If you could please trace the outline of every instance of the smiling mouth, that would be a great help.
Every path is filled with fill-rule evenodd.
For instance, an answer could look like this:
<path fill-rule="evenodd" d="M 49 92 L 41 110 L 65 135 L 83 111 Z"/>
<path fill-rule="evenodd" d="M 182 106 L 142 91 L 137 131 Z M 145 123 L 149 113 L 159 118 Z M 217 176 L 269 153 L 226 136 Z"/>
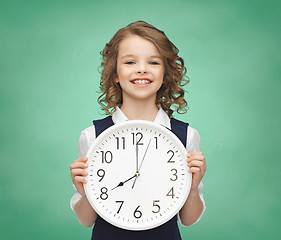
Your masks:
<path fill-rule="evenodd" d="M 148 79 L 135 79 L 131 81 L 131 83 L 136 84 L 150 84 L 152 81 Z"/>

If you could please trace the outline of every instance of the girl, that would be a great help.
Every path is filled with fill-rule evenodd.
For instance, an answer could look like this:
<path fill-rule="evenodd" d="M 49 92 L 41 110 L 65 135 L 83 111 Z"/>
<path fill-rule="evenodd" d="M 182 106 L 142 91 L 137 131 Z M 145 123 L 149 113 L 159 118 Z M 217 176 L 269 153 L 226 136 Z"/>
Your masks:
<path fill-rule="evenodd" d="M 138 21 L 119 30 L 105 47 L 101 53 L 103 57 L 100 87 L 102 93 L 98 101 L 107 114 L 112 116 L 113 124 L 128 120 L 142 120 L 153 121 L 171 129 L 170 120 L 174 111 L 181 113 L 186 112 L 187 103 L 184 99 L 184 91 L 181 87 L 187 82 L 185 78 L 186 70 L 183 59 L 178 56 L 178 50 L 162 31 L 143 21 Z M 143 231 L 129 231 L 118 228 L 106 222 L 98 216 L 87 200 L 83 187 L 85 180 L 87 164 L 86 154 L 96 135 L 95 125 L 81 132 L 78 148 L 80 158 L 76 159 L 70 166 L 71 176 L 76 192 L 71 200 L 71 207 L 82 225 L 90 227 L 95 223 L 93 230 L 92 239 L 160 239 L 181 239 L 177 224 L 169 223 L 154 229 Z M 177 219 L 182 225 L 187 226 L 199 221 L 205 209 L 205 204 L 201 191 L 203 187 L 201 181 L 206 170 L 206 164 L 204 156 L 199 150 L 199 144 L 200 138 L 198 133 L 195 129 L 188 127 L 186 139 L 186 145 L 188 153 L 187 158 L 187 163 L 192 174 L 192 183 L 190 193 L 186 202 L 178 214 Z"/>

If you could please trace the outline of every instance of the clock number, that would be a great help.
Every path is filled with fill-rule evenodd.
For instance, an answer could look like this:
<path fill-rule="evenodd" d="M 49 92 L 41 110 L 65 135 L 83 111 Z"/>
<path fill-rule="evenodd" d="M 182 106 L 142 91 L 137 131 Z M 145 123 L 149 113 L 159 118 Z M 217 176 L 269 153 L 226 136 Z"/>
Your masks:
<path fill-rule="evenodd" d="M 124 202 L 125 201 L 116 201 L 116 203 L 121 203 L 121 204 L 117 212 L 117 215 L 119 213 L 121 209 Z"/>
<path fill-rule="evenodd" d="M 153 203 L 153 207 L 156 207 L 158 209 L 156 211 L 152 210 L 153 213 L 158 213 L 160 210 L 160 206 L 157 204 L 155 204 L 161 202 L 158 200 L 154 200 Z"/>
<path fill-rule="evenodd" d="M 138 219 L 142 217 L 142 212 L 137 209 L 141 206 L 138 206 L 134 212 L 134 217 Z"/>
<path fill-rule="evenodd" d="M 97 174 L 101 179 L 98 181 L 101 182 L 105 175 L 105 171 L 103 169 L 99 169 L 97 172 Z"/>
<path fill-rule="evenodd" d="M 169 160 L 168 159 L 168 163 L 175 163 L 174 159 L 173 161 L 172 159 L 174 155 L 174 151 L 170 150 L 166 153 L 168 154 L 172 153 L 172 154 Z"/>
<path fill-rule="evenodd" d="M 158 148 L 158 138 L 157 137 L 153 137 L 155 138 L 155 146 L 157 150 Z"/>
<path fill-rule="evenodd" d="M 174 191 L 173 186 L 169 192 L 168 192 L 166 196 L 171 196 L 173 199 L 175 195 L 174 196 Z"/>
<path fill-rule="evenodd" d="M 121 137 L 122 142 L 121 140 L 122 144 L 122 149 L 125 149 L 125 137 Z M 117 143 L 117 149 L 121 148 L 120 147 L 120 141 L 119 137 L 114 138 L 116 139 Z"/>
<path fill-rule="evenodd" d="M 107 163 L 111 163 L 113 158 L 113 155 L 111 151 L 105 151 L 107 152 L 101 151 L 102 155 L 102 163 L 106 162 Z"/>
<path fill-rule="evenodd" d="M 100 197 L 102 200 L 106 200 L 108 198 L 108 194 L 107 193 L 108 189 L 106 187 L 102 187 L 101 189 L 101 193 Z"/>
<path fill-rule="evenodd" d="M 171 169 L 171 171 L 175 171 L 176 172 L 172 175 L 176 177 L 174 179 L 170 178 L 171 181 L 176 181 L 178 178 L 177 173 L 177 169 Z"/>
<path fill-rule="evenodd" d="M 136 143 L 138 145 L 143 145 L 143 143 L 139 142 L 142 140 L 143 136 L 144 135 L 140 132 L 136 133 L 135 135 L 135 133 L 131 133 L 133 136 L 133 145 L 135 145 L 135 141 Z M 139 136 L 139 140 L 137 142 L 136 141 L 138 139 L 138 135 Z"/>

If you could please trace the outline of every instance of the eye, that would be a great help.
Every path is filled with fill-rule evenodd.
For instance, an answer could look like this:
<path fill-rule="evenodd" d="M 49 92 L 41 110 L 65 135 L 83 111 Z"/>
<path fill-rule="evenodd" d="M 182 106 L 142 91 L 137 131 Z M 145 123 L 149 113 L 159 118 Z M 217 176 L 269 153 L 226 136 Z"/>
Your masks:
<path fill-rule="evenodd" d="M 131 65 L 135 63 L 134 61 L 127 61 L 126 64 Z"/>
<path fill-rule="evenodd" d="M 159 65 L 159 63 L 155 61 L 151 61 L 150 64 L 153 65 Z"/>

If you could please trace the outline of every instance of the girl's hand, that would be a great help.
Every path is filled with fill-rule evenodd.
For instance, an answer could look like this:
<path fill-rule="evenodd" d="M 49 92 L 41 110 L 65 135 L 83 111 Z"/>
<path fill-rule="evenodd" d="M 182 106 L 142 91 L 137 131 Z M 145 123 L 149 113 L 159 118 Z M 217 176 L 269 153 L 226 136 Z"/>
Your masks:
<path fill-rule="evenodd" d="M 89 161 L 87 157 L 81 157 L 77 159 L 70 165 L 70 167 L 71 177 L 74 185 L 79 193 L 83 196 L 85 195 L 85 193 L 83 185 L 84 184 L 87 182 L 84 177 L 88 175 L 88 173 L 83 169 L 86 169 L 88 166 L 89 165 L 85 162 Z"/>
<path fill-rule="evenodd" d="M 189 168 L 189 172 L 192 173 L 192 179 L 191 190 L 197 190 L 198 188 L 198 186 L 204 175 L 206 170 L 206 163 L 205 158 L 202 152 L 192 152 L 188 154 L 187 155 L 187 164 Z"/>

